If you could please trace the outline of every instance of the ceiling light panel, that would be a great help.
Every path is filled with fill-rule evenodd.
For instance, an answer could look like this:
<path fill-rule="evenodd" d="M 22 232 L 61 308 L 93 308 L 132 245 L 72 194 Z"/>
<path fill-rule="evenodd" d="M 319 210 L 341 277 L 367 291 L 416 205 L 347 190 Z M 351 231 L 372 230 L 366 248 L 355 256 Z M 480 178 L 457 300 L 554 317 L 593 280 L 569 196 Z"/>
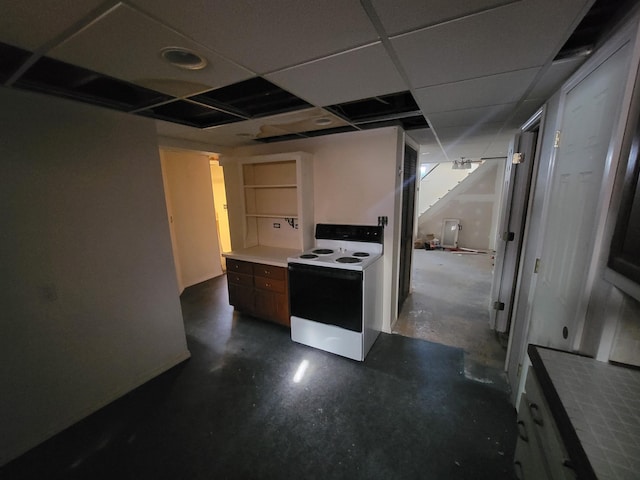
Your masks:
<path fill-rule="evenodd" d="M 191 97 L 192 100 L 229 111 L 249 118 L 267 116 L 309 108 L 310 104 L 260 77 L 256 77 L 251 79 Z"/>
<path fill-rule="evenodd" d="M 214 52 L 205 48 L 124 4 L 120 4 L 117 8 L 51 51 L 50 55 L 58 59 L 137 84 L 144 86 L 152 85 L 170 95 L 182 97 L 237 82 L 253 76 L 251 72 L 224 59 Z M 189 70 L 176 67 L 163 59 L 162 51 L 168 47 L 179 47 L 203 57 L 209 64 L 200 70 Z"/>
<path fill-rule="evenodd" d="M 217 1 L 185 0 L 178 2 L 171 0 L 132 0 L 135 4 L 155 15 L 167 24 L 184 33 L 188 32 L 190 37 L 259 74 L 264 74 L 373 42 L 378 40 L 378 34 L 358 1 L 328 0 L 311 2 L 281 1 L 262 2 L 254 0 L 248 1 Z"/>
<path fill-rule="evenodd" d="M 286 89 L 315 105 L 323 106 L 366 98 L 404 90 L 408 88 L 381 43 L 375 44 L 352 50 L 271 74 L 266 77 Z"/>
<path fill-rule="evenodd" d="M 37 49 L 52 40 L 84 17 L 101 4 L 103 0 L 31 0 L 27 1 L 3 1 L 1 5 L 2 14 L 0 18 L 0 41 L 32 51 Z"/>

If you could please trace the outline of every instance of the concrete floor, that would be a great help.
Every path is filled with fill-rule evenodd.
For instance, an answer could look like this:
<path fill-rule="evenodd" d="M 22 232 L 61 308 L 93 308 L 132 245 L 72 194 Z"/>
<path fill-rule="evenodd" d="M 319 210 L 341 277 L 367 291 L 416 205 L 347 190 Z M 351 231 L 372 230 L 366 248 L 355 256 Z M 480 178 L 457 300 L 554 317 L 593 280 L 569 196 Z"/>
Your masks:
<path fill-rule="evenodd" d="M 226 278 L 222 276 L 186 289 L 181 300 L 191 359 L 152 380 L 37 447 L 0 469 L 2 480 L 53 479 L 125 480 L 130 479 L 178 480 L 203 479 L 428 479 L 513 479 L 512 462 L 516 438 L 516 414 L 507 394 L 493 386 L 469 380 L 464 374 L 462 349 L 398 335 L 381 334 L 364 362 L 357 362 L 292 342 L 289 329 L 236 313 L 228 304 Z M 304 360 L 309 366 L 299 382 L 293 378 Z"/>
<path fill-rule="evenodd" d="M 465 254 L 448 251 L 416 249 L 413 257 L 412 292 L 405 302 L 398 320 L 393 329 L 394 333 L 463 349 L 465 362 L 465 374 L 469 378 L 508 390 L 504 368 L 506 349 L 506 338 L 497 334 L 489 328 L 489 301 L 492 278 L 493 260 L 491 254 Z"/>

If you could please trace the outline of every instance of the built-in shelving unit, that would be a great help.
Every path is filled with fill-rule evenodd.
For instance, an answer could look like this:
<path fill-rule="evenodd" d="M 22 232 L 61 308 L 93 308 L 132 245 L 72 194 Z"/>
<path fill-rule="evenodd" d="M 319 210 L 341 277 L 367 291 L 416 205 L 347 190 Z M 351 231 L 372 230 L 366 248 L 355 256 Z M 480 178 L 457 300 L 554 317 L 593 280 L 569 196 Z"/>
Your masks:
<path fill-rule="evenodd" d="M 241 183 L 244 221 L 244 249 L 256 246 L 267 246 L 303 250 L 311 246 L 313 241 L 313 201 L 312 156 L 303 152 L 290 153 L 240 158 L 238 162 Z"/>

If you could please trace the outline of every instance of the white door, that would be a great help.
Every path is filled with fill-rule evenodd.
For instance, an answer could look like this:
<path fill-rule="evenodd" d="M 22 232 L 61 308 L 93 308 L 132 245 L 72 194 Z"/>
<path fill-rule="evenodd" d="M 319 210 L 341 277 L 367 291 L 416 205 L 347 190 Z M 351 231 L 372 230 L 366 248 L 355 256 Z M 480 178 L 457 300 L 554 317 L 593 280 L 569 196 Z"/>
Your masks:
<path fill-rule="evenodd" d="M 592 245 L 604 170 L 613 130 L 619 112 L 629 56 L 629 47 L 622 47 L 566 93 L 559 137 L 548 200 L 546 218 L 543 223 L 543 236 L 537 278 L 531 304 L 529 342 L 571 351 L 581 319 L 578 313 L 585 296 L 584 292 L 587 269 L 593 253 Z"/>
<path fill-rule="evenodd" d="M 458 244 L 458 233 L 461 227 L 459 219 L 444 219 L 443 224 L 442 238 L 441 242 L 441 246 L 449 248 L 457 248 Z"/>
<path fill-rule="evenodd" d="M 524 132 L 512 142 L 521 159 L 516 165 L 512 163 L 514 152 L 510 150 L 504 184 L 507 189 L 506 200 L 503 205 L 503 217 L 500 225 L 499 238 L 496 250 L 493 284 L 492 283 L 490 310 L 490 326 L 499 332 L 509 332 L 511 316 L 519 265 L 529 198 L 529 191 L 533 169 L 537 134 L 537 130 Z"/>

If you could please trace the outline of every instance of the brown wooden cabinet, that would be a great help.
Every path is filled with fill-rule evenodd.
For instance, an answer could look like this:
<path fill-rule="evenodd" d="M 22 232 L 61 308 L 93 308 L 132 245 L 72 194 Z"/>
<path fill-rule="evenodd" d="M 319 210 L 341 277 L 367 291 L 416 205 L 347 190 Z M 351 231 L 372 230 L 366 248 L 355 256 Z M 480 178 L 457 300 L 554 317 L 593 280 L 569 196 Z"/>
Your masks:
<path fill-rule="evenodd" d="M 227 263 L 227 274 L 229 294 L 229 301 L 237 310 L 290 327 L 287 275 L 287 268 L 263 264 L 237 260 L 228 258 Z"/>

